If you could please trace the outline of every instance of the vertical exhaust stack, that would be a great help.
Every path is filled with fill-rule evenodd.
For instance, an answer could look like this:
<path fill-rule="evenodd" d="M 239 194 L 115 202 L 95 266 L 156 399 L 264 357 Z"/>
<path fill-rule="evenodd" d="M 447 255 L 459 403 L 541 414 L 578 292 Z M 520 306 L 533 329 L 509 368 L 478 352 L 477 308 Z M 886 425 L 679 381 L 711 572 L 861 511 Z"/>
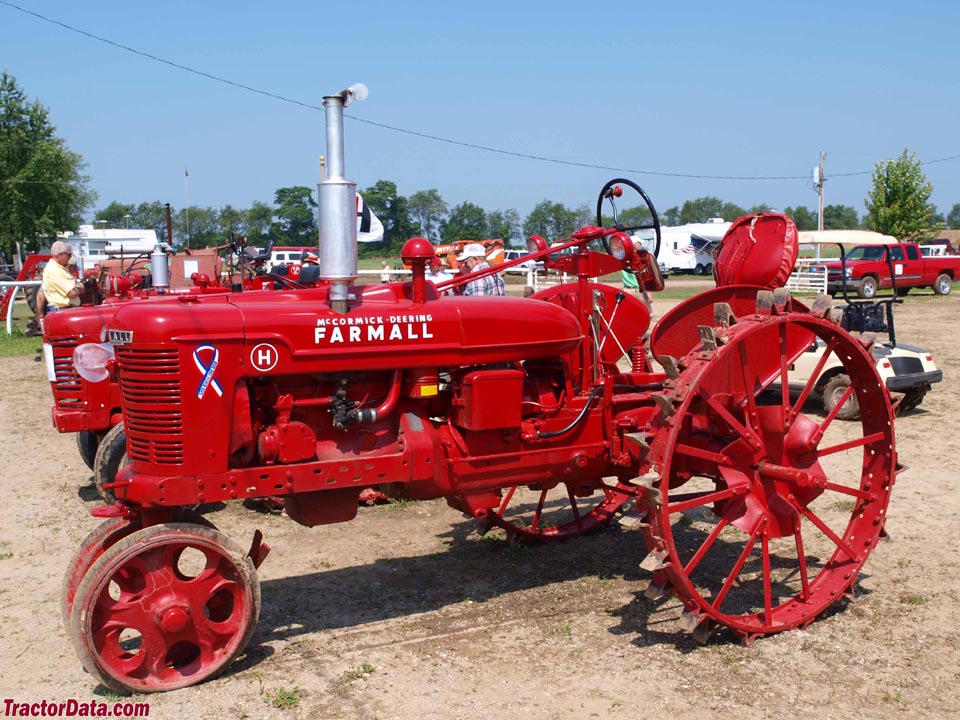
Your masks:
<path fill-rule="evenodd" d="M 327 165 L 327 177 L 319 184 L 319 256 L 321 277 L 330 283 L 329 299 L 331 307 L 335 312 L 343 314 L 347 313 L 348 287 L 357 277 L 356 184 L 345 180 L 344 173 L 343 111 L 353 100 L 362 101 L 367 97 L 368 91 L 365 85 L 358 83 L 337 94 L 323 97 L 326 119 Z"/>

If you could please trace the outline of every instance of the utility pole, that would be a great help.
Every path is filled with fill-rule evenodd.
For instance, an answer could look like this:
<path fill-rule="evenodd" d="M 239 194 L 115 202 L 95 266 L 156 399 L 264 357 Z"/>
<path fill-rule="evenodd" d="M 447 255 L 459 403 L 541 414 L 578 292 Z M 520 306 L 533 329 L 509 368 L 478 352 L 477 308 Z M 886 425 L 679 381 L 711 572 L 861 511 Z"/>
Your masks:
<path fill-rule="evenodd" d="M 824 172 L 824 165 L 825 155 L 823 151 L 819 152 L 819 163 L 816 174 L 816 183 L 819 197 L 818 218 L 818 230 L 823 232 L 824 226 L 824 221 L 823 217 L 824 209 L 824 191 L 823 193 L 825 179 Z"/>

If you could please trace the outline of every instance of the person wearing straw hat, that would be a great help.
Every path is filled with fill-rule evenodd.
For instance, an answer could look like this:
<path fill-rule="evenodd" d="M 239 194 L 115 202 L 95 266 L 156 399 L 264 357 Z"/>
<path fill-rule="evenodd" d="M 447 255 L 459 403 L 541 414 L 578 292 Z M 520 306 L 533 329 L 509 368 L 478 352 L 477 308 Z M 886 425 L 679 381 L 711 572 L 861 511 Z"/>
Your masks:
<path fill-rule="evenodd" d="M 464 286 L 462 294 L 466 296 L 502 296 L 506 294 L 503 280 L 499 273 L 492 273 L 482 277 L 478 278 L 469 282 Z M 457 262 L 465 268 L 467 273 L 478 273 L 491 267 L 486 261 L 486 252 L 482 244 L 476 243 L 470 243 L 465 246 L 462 252 L 457 258 Z"/>

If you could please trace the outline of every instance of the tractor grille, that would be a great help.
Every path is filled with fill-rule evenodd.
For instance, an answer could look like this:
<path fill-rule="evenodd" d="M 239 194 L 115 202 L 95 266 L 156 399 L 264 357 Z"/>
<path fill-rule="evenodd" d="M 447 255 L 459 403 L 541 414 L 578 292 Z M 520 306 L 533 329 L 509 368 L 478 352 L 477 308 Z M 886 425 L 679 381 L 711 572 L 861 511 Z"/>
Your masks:
<path fill-rule="evenodd" d="M 183 462 L 182 405 L 178 353 L 176 349 L 135 349 L 119 346 L 115 349 L 119 361 L 128 451 L 130 459 L 157 464 L 179 465 Z"/>
<path fill-rule="evenodd" d="M 73 364 L 73 353 L 78 344 L 79 340 L 77 336 L 49 337 L 47 342 L 52 347 L 55 377 L 53 392 L 57 409 L 77 409 L 82 408 L 83 402 L 81 380 Z"/>

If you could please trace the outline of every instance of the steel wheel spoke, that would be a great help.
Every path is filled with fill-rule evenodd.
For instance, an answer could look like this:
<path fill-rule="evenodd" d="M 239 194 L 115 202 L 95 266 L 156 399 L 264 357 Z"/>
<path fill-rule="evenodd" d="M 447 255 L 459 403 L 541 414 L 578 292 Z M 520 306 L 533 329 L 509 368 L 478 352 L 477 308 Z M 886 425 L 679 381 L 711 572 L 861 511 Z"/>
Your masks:
<path fill-rule="evenodd" d="M 804 600 L 809 597 L 809 577 L 808 570 L 802 538 L 801 520 L 797 518 L 795 524 L 795 537 L 797 552 L 801 583 L 801 599 Z"/>
<path fill-rule="evenodd" d="M 779 329 L 780 341 L 780 374 L 782 401 L 782 407 L 789 412 L 791 408 L 789 397 L 788 365 L 787 364 L 788 357 L 787 348 L 787 328 L 786 324 L 782 324 Z"/>
<path fill-rule="evenodd" d="M 836 348 L 837 336 L 833 336 L 828 343 L 803 389 L 796 403 L 792 408 L 790 413 L 792 417 L 796 417 L 799 413 L 813 389 L 827 361 Z"/>
<path fill-rule="evenodd" d="M 757 526 L 751 534 L 744 548 L 723 584 L 720 590 L 714 599 L 712 605 L 713 609 L 719 611 L 721 606 L 747 560 L 766 521 L 763 520 L 758 522 Z"/>
<path fill-rule="evenodd" d="M 674 448 L 677 453 L 705 460 L 718 465 L 729 465 L 729 458 L 721 454 L 684 444 L 679 444 Z"/>
<path fill-rule="evenodd" d="M 727 526 L 728 522 L 727 517 L 722 517 L 691 559 L 684 567 L 684 573 L 689 576 L 710 549 L 722 531 Z"/>
<path fill-rule="evenodd" d="M 752 419 L 756 416 L 756 408 L 755 397 L 757 393 L 756 386 L 756 379 L 749 381 L 747 375 L 747 368 L 751 367 L 746 351 L 745 343 L 740 343 L 738 349 L 740 360 L 739 366 L 744 387 L 744 392 L 747 405 L 745 416 L 745 423 L 747 427 L 754 431 Z"/>
<path fill-rule="evenodd" d="M 817 441 L 821 438 L 854 391 L 855 387 L 854 381 L 851 377 L 851 382 L 833 408 L 820 426 L 817 435 Z"/>
<path fill-rule="evenodd" d="M 876 496 L 875 493 L 864 491 L 860 489 L 841 485 L 834 483 L 828 482 L 824 485 L 825 489 L 844 494 L 862 499 L 868 501 L 874 500 Z"/>
<path fill-rule="evenodd" d="M 759 441 L 756 434 L 749 428 L 740 422 L 709 393 L 705 389 L 701 388 L 700 395 L 708 405 L 712 409 L 742 438 L 751 443 Z"/>
<path fill-rule="evenodd" d="M 795 502 L 791 502 L 792 505 L 815 525 L 841 550 L 846 554 L 849 559 L 855 562 L 859 561 L 858 557 L 840 537 L 819 517 L 807 508 Z"/>
<path fill-rule="evenodd" d="M 818 449 L 817 454 L 818 458 L 857 447 L 859 447 L 883 440 L 885 436 L 883 432 L 877 432 L 870 435 L 825 448 Z"/>
<path fill-rule="evenodd" d="M 509 504 L 513 496 L 517 489 L 517 486 L 511 486 L 508 491 L 502 500 L 500 506 L 498 507 L 497 514 L 502 515 Z"/>
<path fill-rule="evenodd" d="M 548 490 L 544 488 L 541 492 L 537 506 L 534 515 L 533 521 L 531 525 L 531 530 L 536 531 L 539 525 Z"/>
<path fill-rule="evenodd" d="M 762 569 L 763 575 L 764 597 L 764 613 L 765 625 L 772 625 L 772 599 L 771 576 L 771 569 L 768 532 L 763 531 L 761 539 Z"/>
<path fill-rule="evenodd" d="M 578 506 L 576 500 L 573 490 L 570 486 L 567 486 L 567 491 L 572 513 L 573 513 L 576 523 L 579 523 L 581 519 Z"/>
<path fill-rule="evenodd" d="M 691 509 L 730 498 L 742 492 L 739 486 L 732 488 L 728 488 L 718 491 L 709 491 L 693 493 L 679 494 L 668 498 L 668 514 L 672 515 L 679 512 L 683 512 Z"/>

